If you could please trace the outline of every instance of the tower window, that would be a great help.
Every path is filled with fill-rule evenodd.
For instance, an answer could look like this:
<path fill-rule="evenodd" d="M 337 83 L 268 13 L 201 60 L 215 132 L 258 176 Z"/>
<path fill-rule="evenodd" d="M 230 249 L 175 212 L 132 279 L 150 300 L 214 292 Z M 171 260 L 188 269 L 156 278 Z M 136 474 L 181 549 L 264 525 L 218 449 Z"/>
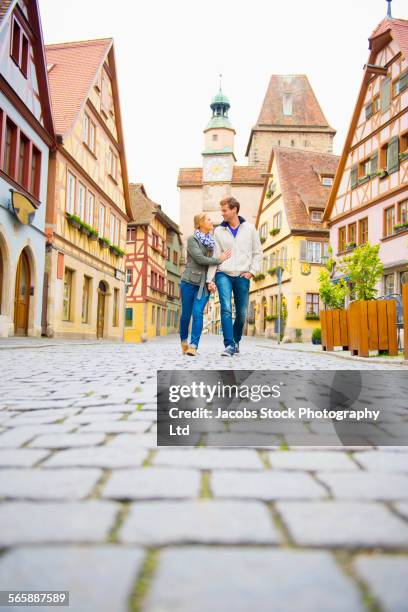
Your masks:
<path fill-rule="evenodd" d="M 290 93 L 284 93 L 283 96 L 283 114 L 286 116 L 291 116 L 292 114 L 292 109 L 293 103 L 292 94 Z"/>
<path fill-rule="evenodd" d="M 295 141 L 293 140 L 291 140 L 291 146 L 294 147 L 295 145 Z"/>
<path fill-rule="evenodd" d="M 218 135 L 217 134 L 213 134 L 212 136 L 212 140 L 215 141 L 219 140 L 218 139 Z"/>

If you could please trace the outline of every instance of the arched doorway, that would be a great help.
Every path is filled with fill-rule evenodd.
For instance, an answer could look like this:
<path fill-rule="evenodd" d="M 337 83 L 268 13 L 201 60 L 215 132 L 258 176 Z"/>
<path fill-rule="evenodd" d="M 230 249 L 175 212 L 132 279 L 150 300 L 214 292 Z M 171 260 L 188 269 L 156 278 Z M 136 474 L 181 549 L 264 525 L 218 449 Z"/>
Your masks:
<path fill-rule="evenodd" d="M 29 259 L 25 248 L 21 253 L 18 262 L 16 273 L 15 293 L 14 312 L 14 333 L 17 335 L 27 335 L 28 327 L 28 322 L 30 299 L 31 273 Z"/>
<path fill-rule="evenodd" d="M 97 338 L 103 338 L 104 336 L 105 305 L 106 297 L 108 288 L 104 281 L 100 281 L 98 288 L 97 314 Z"/>

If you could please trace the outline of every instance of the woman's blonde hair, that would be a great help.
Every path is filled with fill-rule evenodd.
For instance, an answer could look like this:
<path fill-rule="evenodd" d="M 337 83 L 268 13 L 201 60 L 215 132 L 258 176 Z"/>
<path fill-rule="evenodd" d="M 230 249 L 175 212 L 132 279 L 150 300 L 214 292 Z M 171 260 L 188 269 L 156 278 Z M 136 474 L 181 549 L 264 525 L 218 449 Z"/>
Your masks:
<path fill-rule="evenodd" d="M 202 213 L 196 214 L 193 219 L 194 225 L 194 229 L 198 229 L 199 228 L 201 223 L 205 217 L 206 217 L 207 213 L 203 212 Z"/>

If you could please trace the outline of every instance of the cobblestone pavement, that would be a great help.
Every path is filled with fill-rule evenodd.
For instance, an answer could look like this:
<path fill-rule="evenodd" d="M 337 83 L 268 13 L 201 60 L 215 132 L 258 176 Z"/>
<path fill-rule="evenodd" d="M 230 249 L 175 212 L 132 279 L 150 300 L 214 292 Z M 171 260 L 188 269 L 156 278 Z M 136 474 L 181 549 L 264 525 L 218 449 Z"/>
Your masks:
<path fill-rule="evenodd" d="M 221 338 L 204 337 L 199 357 L 181 357 L 177 338 L 171 336 L 141 345 L 35 340 L 0 344 L 2 368 L 0 410 L 0 590 L 70 589 L 70 610 L 77 612 L 230 612 L 258 612 L 407 611 L 408 594 L 408 448 L 289 448 L 156 448 L 156 370 L 162 368 L 235 369 L 397 369 L 402 366 L 347 361 L 325 355 L 266 348 L 268 342 L 252 338 L 243 340 L 241 355 L 232 358 L 220 357 Z"/>

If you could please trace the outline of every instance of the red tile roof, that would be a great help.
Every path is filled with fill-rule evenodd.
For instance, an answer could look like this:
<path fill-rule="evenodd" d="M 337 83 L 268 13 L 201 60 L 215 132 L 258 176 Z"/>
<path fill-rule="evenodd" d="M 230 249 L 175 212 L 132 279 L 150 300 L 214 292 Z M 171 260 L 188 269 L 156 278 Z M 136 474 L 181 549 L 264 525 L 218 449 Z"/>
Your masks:
<path fill-rule="evenodd" d="M 315 127 L 324 128 L 325 130 L 335 132 L 329 125 L 324 115 L 306 75 L 272 75 L 267 90 L 255 128 L 268 126 L 292 126 Z M 284 93 L 292 93 L 293 104 L 291 116 L 287 116 L 283 114 L 283 101 Z"/>
<path fill-rule="evenodd" d="M 242 184 L 247 184 L 263 185 L 264 179 L 261 175 L 266 169 L 262 167 L 248 166 L 234 166 L 231 183 L 235 185 Z M 201 187 L 203 184 L 203 168 L 180 168 L 177 185 L 179 187 Z"/>
<path fill-rule="evenodd" d="M 89 91 L 100 68 L 113 42 L 112 38 L 90 40 L 49 45 L 45 46 L 46 54 L 46 60 L 49 67 L 48 75 L 56 133 L 64 135 L 72 126 L 88 96 Z"/>
<path fill-rule="evenodd" d="M 322 186 L 319 174 L 334 175 L 338 166 L 339 156 L 327 153 L 321 153 L 300 149 L 274 147 L 272 150 L 270 168 L 274 158 L 276 159 L 283 200 L 290 230 L 298 229 L 319 230 L 323 229 L 321 222 L 313 222 L 310 217 L 309 208 L 324 210 L 331 188 Z"/>
<path fill-rule="evenodd" d="M 130 183 L 129 187 L 132 215 L 130 222 L 133 225 L 150 225 L 154 216 L 158 216 L 164 225 L 169 229 L 171 229 L 177 233 L 181 233 L 179 227 L 162 209 L 161 206 L 153 201 L 148 197 L 145 189 L 143 183 Z"/>
<path fill-rule="evenodd" d="M 370 50 L 371 48 L 371 43 L 372 39 L 387 31 L 390 31 L 392 36 L 395 40 L 400 48 L 405 58 L 408 60 L 408 20 L 400 19 L 393 19 L 385 18 L 380 22 L 371 35 L 369 39 L 370 43 Z"/>

